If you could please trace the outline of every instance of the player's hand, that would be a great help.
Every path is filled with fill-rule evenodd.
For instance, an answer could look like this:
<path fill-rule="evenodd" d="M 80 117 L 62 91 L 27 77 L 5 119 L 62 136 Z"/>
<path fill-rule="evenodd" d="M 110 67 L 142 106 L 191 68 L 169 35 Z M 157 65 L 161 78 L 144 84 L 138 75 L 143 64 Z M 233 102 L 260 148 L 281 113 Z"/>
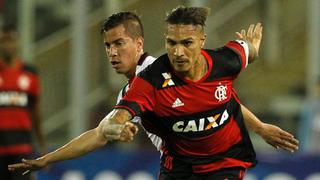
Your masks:
<path fill-rule="evenodd" d="M 130 122 L 126 122 L 125 125 L 125 126 L 122 131 L 120 137 L 120 141 L 124 141 L 127 142 L 132 141 L 134 136 L 136 135 L 138 131 L 138 127 L 134 124 Z"/>
<path fill-rule="evenodd" d="M 261 23 L 257 23 L 256 25 L 252 24 L 249 27 L 247 31 L 244 29 L 243 28 L 240 32 L 236 32 L 236 36 L 240 39 L 242 39 L 246 41 L 251 43 L 255 48 L 257 53 L 259 52 L 260 45 L 262 37 L 262 32 L 263 28 Z"/>
<path fill-rule="evenodd" d="M 132 140 L 133 140 L 134 135 L 137 134 L 138 130 L 138 127 L 132 123 L 128 121 L 124 124 L 118 124 L 114 123 L 114 124 L 109 123 L 104 129 L 104 134 L 108 142 L 109 141 L 118 140 L 128 142 Z"/>
<path fill-rule="evenodd" d="M 298 150 L 299 141 L 291 134 L 274 125 L 265 123 L 263 123 L 262 128 L 258 131 L 257 132 L 266 142 L 277 149 L 281 148 L 292 153 Z"/>
<path fill-rule="evenodd" d="M 8 170 L 11 171 L 24 171 L 23 174 L 23 175 L 29 173 L 29 172 L 41 169 L 47 166 L 48 165 L 44 158 L 42 157 L 41 157 L 34 160 L 30 160 L 22 159 L 22 161 L 23 162 L 19 163 L 8 165 Z"/>

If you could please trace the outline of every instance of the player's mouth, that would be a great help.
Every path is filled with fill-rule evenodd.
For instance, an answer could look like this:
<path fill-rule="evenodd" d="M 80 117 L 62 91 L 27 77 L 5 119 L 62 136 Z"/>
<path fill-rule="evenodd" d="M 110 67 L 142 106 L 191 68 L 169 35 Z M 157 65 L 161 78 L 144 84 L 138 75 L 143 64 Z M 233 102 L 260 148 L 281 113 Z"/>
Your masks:
<path fill-rule="evenodd" d="M 111 64 L 113 68 L 117 68 L 121 63 L 118 61 L 111 61 Z"/>
<path fill-rule="evenodd" d="M 175 64 L 180 66 L 185 64 L 188 63 L 188 60 L 184 59 L 176 59 L 174 62 Z"/>

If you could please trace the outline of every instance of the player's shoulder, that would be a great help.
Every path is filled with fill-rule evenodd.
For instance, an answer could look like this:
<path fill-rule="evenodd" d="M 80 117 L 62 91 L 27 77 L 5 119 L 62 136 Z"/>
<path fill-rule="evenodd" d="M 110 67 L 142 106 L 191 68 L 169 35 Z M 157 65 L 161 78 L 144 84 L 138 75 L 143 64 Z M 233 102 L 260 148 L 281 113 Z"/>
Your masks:
<path fill-rule="evenodd" d="M 213 49 L 204 49 L 204 50 L 212 60 L 212 69 L 211 73 L 207 79 L 209 81 L 217 79 L 236 76 L 240 71 L 242 66 L 241 63 L 240 59 L 239 54 L 229 47 L 227 46 L 217 48 Z"/>
<path fill-rule="evenodd" d="M 206 52 L 212 57 L 218 58 L 217 57 L 221 58 L 219 57 L 223 56 L 222 57 L 228 56 L 232 55 L 230 56 L 236 55 L 236 53 L 229 45 L 230 42 L 228 43 L 224 46 L 219 47 L 211 49 L 202 49 Z"/>
<path fill-rule="evenodd" d="M 154 76 L 161 75 L 162 72 L 167 71 L 170 67 L 169 59 L 167 55 L 168 54 L 165 54 L 161 56 L 155 59 L 156 58 L 152 59 L 149 60 L 153 62 L 143 70 L 138 76 L 144 78 L 148 76 Z"/>
<path fill-rule="evenodd" d="M 150 55 L 148 55 L 145 59 L 145 60 L 143 64 L 145 63 L 150 65 L 151 64 L 158 58 L 156 58 Z"/>
<path fill-rule="evenodd" d="M 148 66 L 142 71 L 138 74 L 138 77 L 143 79 L 154 85 L 160 83 L 159 81 L 163 75 L 163 74 L 168 72 L 171 70 L 170 66 L 170 62 L 168 57 L 167 54 L 165 54 L 157 58 L 153 61 L 153 63 Z"/>
<path fill-rule="evenodd" d="M 139 61 L 138 65 L 137 63 L 136 71 L 136 75 L 142 71 L 156 60 L 156 58 L 152 56 L 148 55 L 143 57 L 143 61 Z"/>

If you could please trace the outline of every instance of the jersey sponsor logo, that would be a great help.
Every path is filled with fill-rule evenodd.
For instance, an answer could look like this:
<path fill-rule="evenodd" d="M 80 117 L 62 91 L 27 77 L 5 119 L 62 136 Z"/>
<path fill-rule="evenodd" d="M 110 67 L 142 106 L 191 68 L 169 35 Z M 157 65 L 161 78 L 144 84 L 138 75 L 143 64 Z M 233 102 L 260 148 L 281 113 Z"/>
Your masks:
<path fill-rule="evenodd" d="M 215 96 L 215 97 L 219 102 L 224 100 L 227 99 L 227 86 L 220 85 L 222 84 L 220 82 L 219 85 L 216 89 L 214 94 Z"/>
<path fill-rule="evenodd" d="M 16 92 L 0 92 L 0 106 L 19 106 L 23 107 L 27 106 L 28 102 L 28 97 L 26 93 Z"/>
<path fill-rule="evenodd" d="M 177 98 L 172 105 L 173 108 L 180 107 L 180 106 L 184 106 L 184 103 L 178 98 Z"/>
<path fill-rule="evenodd" d="M 29 89 L 30 85 L 30 78 L 25 75 L 21 75 L 18 80 L 18 86 L 23 90 L 25 90 Z"/>
<path fill-rule="evenodd" d="M 171 78 L 172 78 L 172 77 L 170 73 L 162 73 L 162 77 L 163 76 L 165 80 L 162 86 L 163 88 L 168 86 L 172 86 L 175 85 Z"/>
<path fill-rule="evenodd" d="M 175 132 L 181 132 L 185 133 L 192 132 L 198 132 L 205 131 L 209 130 L 214 129 L 222 125 L 229 119 L 229 115 L 226 109 L 225 111 L 221 114 L 221 113 L 211 116 L 194 120 L 184 121 L 179 121 L 174 124 L 173 123 L 172 130 Z M 220 120 L 219 122 L 218 120 L 220 116 L 221 116 Z"/>

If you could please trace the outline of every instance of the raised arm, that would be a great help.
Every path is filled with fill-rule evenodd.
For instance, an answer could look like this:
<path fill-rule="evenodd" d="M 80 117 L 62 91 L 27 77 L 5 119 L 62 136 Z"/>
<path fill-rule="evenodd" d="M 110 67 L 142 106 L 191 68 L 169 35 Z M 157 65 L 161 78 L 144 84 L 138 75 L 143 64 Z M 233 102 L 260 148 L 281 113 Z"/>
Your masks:
<path fill-rule="evenodd" d="M 247 42 L 249 49 L 249 56 L 248 60 L 250 64 L 251 63 L 255 60 L 257 59 L 262 38 L 262 32 L 263 28 L 261 24 L 262 23 L 257 23 L 256 25 L 252 24 L 249 27 L 247 31 L 244 29 L 243 28 L 240 32 L 236 32 L 236 34 L 237 38 L 241 39 Z"/>
<path fill-rule="evenodd" d="M 34 160 L 27 160 L 23 159 L 21 163 L 11 165 L 7 166 L 10 171 L 23 170 L 37 170 L 42 168 L 52 163 L 75 158 L 79 157 L 97 149 L 107 144 L 108 141 L 115 140 L 120 140 L 125 141 L 132 140 L 134 135 L 137 133 L 137 127 L 129 121 L 131 117 L 130 113 L 126 110 L 122 109 L 116 109 L 108 114 L 95 129 L 90 130 L 86 132 L 75 138 L 68 143 L 54 151 L 45 155 Z"/>
<path fill-rule="evenodd" d="M 293 135 L 289 133 L 274 125 L 270 124 L 264 123 L 257 118 L 252 112 L 248 110 L 245 106 L 241 105 L 241 109 L 244 119 L 245 124 L 248 129 L 253 131 L 263 138 L 267 143 L 274 147 L 278 149 L 279 148 L 286 150 L 290 152 L 294 152 L 294 151 L 298 150 L 298 145 L 299 143 L 297 139 L 295 139 Z"/>

